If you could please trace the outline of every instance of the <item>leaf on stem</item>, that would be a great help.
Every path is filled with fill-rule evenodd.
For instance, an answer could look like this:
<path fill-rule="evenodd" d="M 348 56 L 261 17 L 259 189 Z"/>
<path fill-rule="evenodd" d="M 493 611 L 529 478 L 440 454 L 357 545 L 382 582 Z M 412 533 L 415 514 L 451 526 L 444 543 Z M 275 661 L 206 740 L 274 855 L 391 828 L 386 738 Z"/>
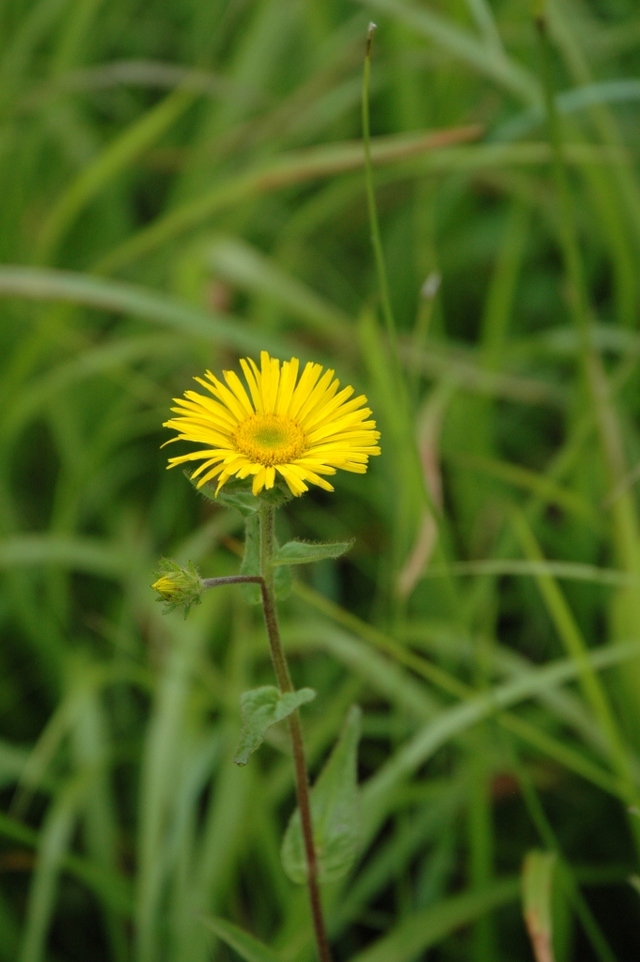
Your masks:
<path fill-rule="evenodd" d="M 325 543 L 314 543 L 298 541 L 290 541 L 277 549 L 273 563 L 277 566 L 284 566 L 310 563 L 326 559 L 338 558 L 350 550 L 355 541 L 351 540 L 347 542 Z"/>
<path fill-rule="evenodd" d="M 339 739 L 328 761 L 311 791 L 311 809 L 314 841 L 318 863 L 318 879 L 323 882 L 336 881 L 347 873 L 355 860 L 360 840 L 360 803 L 357 781 L 357 753 L 361 730 L 361 709 L 354 705 L 349 712 Z M 284 837 L 281 852 L 282 863 L 286 873 L 295 883 L 303 884 L 307 881 L 308 870 L 299 810 L 297 808 L 291 818 Z"/>
<path fill-rule="evenodd" d="M 311 688 L 303 688 L 294 692 L 281 693 L 275 686 L 264 686 L 245 692 L 241 697 L 241 706 L 243 725 L 239 745 L 233 761 L 240 766 L 247 764 L 250 756 L 262 743 L 269 728 L 278 722 L 284 720 L 298 707 L 313 700 L 317 693 Z"/>
<path fill-rule="evenodd" d="M 275 595 L 278 600 L 283 600 L 288 596 L 292 588 L 293 581 L 291 573 L 288 567 L 283 566 L 275 567 L 274 578 L 274 587 Z"/>

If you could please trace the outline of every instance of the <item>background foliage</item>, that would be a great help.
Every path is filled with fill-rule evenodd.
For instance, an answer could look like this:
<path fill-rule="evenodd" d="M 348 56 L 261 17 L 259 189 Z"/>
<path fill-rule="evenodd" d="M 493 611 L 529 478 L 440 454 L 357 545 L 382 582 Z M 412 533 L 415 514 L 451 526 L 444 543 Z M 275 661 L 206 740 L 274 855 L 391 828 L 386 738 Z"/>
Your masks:
<path fill-rule="evenodd" d="M 207 577 L 237 571 L 241 518 L 200 499 L 159 450 L 169 403 L 205 365 L 217 370 L 261 349 L 320 360 L 368 394 L 383 433 L 383 452 L 365 477 L 341 475 L 334 495 L 315 492 L 280 512 L 283 537 L 358 541 L 348 558 L 299 569 L 297 586 L 282 613 L 296 684 L 319 692 L 304 714 L 311 765 L 317 772 L 354 701 L 363 708 L 361 857 L 349 878 L 324 890 L 338 960 L 531 960 L 520 903 L 522 860 L 527 920 L 542 952 L 551 924 L 557 962 L 637 958 L 640 945 L 639 898 L 627 880 L 637 872 L 640 823 L 628 810 L 640 797 L 640 540 L 637 514 L 640 198 L 638 177 L 640 17 L 634 0 L 549 2 L 550 66 L 568 169 L 564 207 L 545 121 L 540 52 L 528 5 L 512 0 L 111 0 L 3 0 L 0 4 L 0 423 L 0 794 L 0 961 L 199 962 L 243 958 L 312 959 L 306 896 L 286 879 L 279 861 L 280 839 L 293 805 L 291 768 L 281 731 L 241 770 L 231 763 L 240 731 L 239 693 L 272 681 L 262 624 L 235 589 L 214 591 L 188 617 L 162 616 L 148 586 L 159 554 L 196 562 Z M 371 116 L 381 224 L 411 412 L 398 402 L 382 327 L 365 204 L 359 110 L 364 35 L 370 18 L 377 20 Z M 248 943 L 216 917 L 233 922 L 261 941 Z"/>

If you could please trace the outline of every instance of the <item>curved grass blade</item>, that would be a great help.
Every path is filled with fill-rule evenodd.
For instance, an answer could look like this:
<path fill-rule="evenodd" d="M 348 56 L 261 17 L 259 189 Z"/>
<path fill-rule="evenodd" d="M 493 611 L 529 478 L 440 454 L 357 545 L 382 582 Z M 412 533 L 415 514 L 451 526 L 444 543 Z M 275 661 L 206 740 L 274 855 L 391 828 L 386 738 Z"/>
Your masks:
<path fill-rule="evenodd" d="M 361 168 L 363 164 L 362 145 L 357 141 L 329 145 L 288 153 L 214 187 L 208 192 L 166 214 L 115 249 L 92 266 L 97 273 L 113 273 L 206 221 L 220 211 L 228 209 L 250 198 L 297 183 L 302 183 Z M 477 124 L 463 127 L 418 134 L 381 137 L 372 143 L 372 163 L 377 164 L 390 164 L 459 143 L 476 140 L 483 131 Z"/>
<path fill-rule="evenodd" d="M 27 534 L 14 536 L 0 540 L 0 569 L 26 566 L 47 565 L 55 565 L 99 575 L 104 577 L 117 578 L 123 575 L 128 568 L 126 552 L 121 548 L 103 543 L 96 539 L 39 534 Z"/>
<path fill-rule="evenodd" d="M 84 208 L 109 182 L 115 178 L 166 131 L 185 111 L 192 103 L 195 96 L 193 92 L 179 89 L 170 94 L 160 103 L 134 121 L 132 125 L 121 133 L 87 166 L 61 195 L 45 222 L 36 251 L 36 259 L 44 263 L 53 256 L 58 246 Z"/>
<path fill-rule="evenodd" d="M 499 56 L 496 51 L 453 22 L 430 9 L 396 0 L 358 0 L 365 6 L 396 19 L 470 66 L 478 72 L 487 76 L 526 103 L 537 106 L 541 101 L 541 94 L 535 79 L 526 69 L 505 55 Z"/>
<path fill-rule="evenodd" d="M 238 927 L 229 922 L 217 917 L 203 917 L 202 921 L 212 932 L 235 952 L 245 962 L 282 962 L 282 957 L 275 953 L 261 942 Z"/>
<path fill-rule="evenodd" d="M 90 275 L 46 268 L 38 268 L 15 265 L 0 266 L 0 297 L 23 297 L 28 299 L 74 303 L 118 313 L 130 314 L 183 334 L 223 344 L 244 351 L 258 352 L 266 348 L 276 356 L 286 356 L 289 349 L 271 335 L 258 333 L 242 326 L 236 321 L 219 313 L 211 314 L 200 311 L 165 294 L 135 285 Z"/>
<path fill-rule="evenodd" d="M 58 879 L 62 866 L 63 859 L 70 845 L 73 831 L 88 789 L 93 773 L 85 770 L 62 788 L 52 805 L 39 836 L 38 854 L 35 872 L 32 879 L 19 962 L 43 962 L 46 938 L 54 908 Z"/>
<path fill-rule="evenodd" d="M 494 909 L 514 901 L 518 898 L 520 887 L 519 879 L 507 879 L 493 884 L 482 891 L 469 891 L 448 898 L 425 910 L 411 914 L 388 934 L 377 941 L 374 945 L 352 957 L 350 962 L 407 962 L 423 956 L 425 952 L 461 927 L 468 925 Z"/>
<path fill-rule="evenodd" d="M 384 801 L 402 781 L 435 754 L 437 750 L 453 738 L 484 720 L 535 695 L 538 690 L 564 684 L 579 677 L 582 668 L 572 659 L 563 659 L 539 669 L 531 669 L 526 676 L 509 681 L 442 712 L 433 722 L 426 725 L 395 754 L 363 787 L 363 810 L 366 837 L 375 832 L 384 809 Z M 589 652 L 587 656 L 591 668 L 596 671 L 633 661 L 640 657 L 640 641 L 619 642 L 615 647 Z M 626 782 L 615 779 L 618 797 L 631 802 Z"/>
<path fill-rule="evenodd" d="M 534 953 L 536 962 L 555 962 L 552 938 L 552 913 L 551 908 L 553 873 L 556 858 L 555 853 L 531 850 L 525 858 L 522 871 L 522 897 L 524 917 Z"/>

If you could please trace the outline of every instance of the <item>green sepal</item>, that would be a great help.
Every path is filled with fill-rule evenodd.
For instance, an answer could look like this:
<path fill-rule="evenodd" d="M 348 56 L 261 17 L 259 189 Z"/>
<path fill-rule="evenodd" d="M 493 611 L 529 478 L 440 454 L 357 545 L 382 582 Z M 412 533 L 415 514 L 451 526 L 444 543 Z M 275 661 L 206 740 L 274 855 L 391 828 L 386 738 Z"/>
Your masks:
<path fill-rule="evenodd" d="M 256 500 L 260 500 L 275 507 L 279 507 L 287 503 L 293 499 L 293 496 L 285 481 L 277 480 L 271 489 L 264 488 Z"/>
<path fill-rule="evenodd" d="M 208 500 L 224 506 L 237 509 L 245 518 L 257 513 L 262 502 L 278 507 L 289 501 L 294 497 L 284 481 L 276 481 L 272 489 L 263 489 L 259 496 L 252 493 L 252 479 L 250 475 L 247 479 L 240 480 L 236 479 L 227 481 L 222 489 L 216 494 L 217 482 L 208 482 L 198 488 L 199 478 L 195 478 L 185 469 L 183 474 L 196 490 Z"/>
<path fill-rule="evenodd" d="M 355 541 L 351 540 L 347 542 L 335 542 L 337 543 L 291 541 L 278 548 L 275 554 L 274 565 L 279 566 L 305 564 L 327 559 L 334 559 L 340 557 L 350 550 Z"/>
<path fill-rule="evenodd" d="M 240 574 L 254 576 L 260 574 L 260 523 L 258 514 L 252 514 L 245 520 L 245 539 L 243 560 L 240 569 Z M 287 597 L 291 590 L 292 584 L 292 576 L 287 567 L 277 567 L 274 572 L 274 591 L 277 599 L 282 600 Z M 251 604 L 261 604 L 261 590 L 259 584 L 244 584 L 240 586 L 244 599 Z"/>
<path fill-rule="evenodd" d="M 234 759 L 235 763 L 242 766 L 248 762 L 250 756 L 262 743 L 268 729 L 273 725 L 286 718 L 298 707 L 313 700 L 317 694 L 312 688 L 303 688 L 297 691 L 281 694 L 276 686 L 264 686 L 245 692 L 241 697 L 241 708 L 243 724 L 239 745 Z"/>
<path fill-rule="evenodd" d="M 259 500 L 252 493 L 250 489 L 248 490 L 238 487 L 227 490 L 227 484 L 215 497 L 215 492 L 212 499 L 225 507 L 234 508 L 245 518 L 251 517 L 255 515 L 259 508 Z"/>
<path fill-rule="evenodd" d="M 321 882 L 330 882 L 340 879 L 349 871 L 356 857 L 360 840 L 360 799 L 357 781 L 357 753 L 361 730 L 361 709 L 353 705 L 347 716 L 343 729 L 330 757 L 311 791 L 311 809 L 314 843 L 318 861 L 318 877 Z M 297 808 L 289 822 L 282 844 L 281 857 L 284 870 L 291 880 L 298 884 L 305 884 L 308 876 L 306 856 L 299 811 Z"/>
<path fill-rule="evenodd" d="M 242 482 L 228 481 L 222 490 L 216 495 L 216 484 L 212 482 L 204 484 L 201 488 L 197 487 L 199 479 L 193 477 L 185 470 L 184 475 L 198 492 L 211 502 L 230 508 L 235 508 L 246 518 L 258 512 L 260 500 L 251 493 L 251 480 Z"/>

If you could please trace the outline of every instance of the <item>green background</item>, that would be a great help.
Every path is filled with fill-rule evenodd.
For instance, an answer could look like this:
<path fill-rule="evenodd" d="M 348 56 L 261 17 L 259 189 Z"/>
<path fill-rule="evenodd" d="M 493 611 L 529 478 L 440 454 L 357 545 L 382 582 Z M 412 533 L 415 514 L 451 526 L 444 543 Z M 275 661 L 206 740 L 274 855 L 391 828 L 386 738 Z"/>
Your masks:
<path fill-rule="evenodd" d="M 249 959 L 312 960 L 307 896 L 282 873 L 278 847 L 295 800 L 284 732 L 276 728 L 245 769 L 234 766 L 242 690 L 273 682 L 261 618 L 234 587 L 211 592 L 189 616 L 163 615 L 149 587 L 159 555 L 196 563 L 207 577 L 238 571 L 243 519 L 199 497 L 159 449 L 170 405 L 206 367 L 219 371 L 261 351 L 319 361 L 368 395 L 383 438 L 366 476 L 338 474 L 334 495 L 316 490 L 279 512 L 280 537 L 357 541 L 348 557 L 296 570 L 297 585 L 281 612 L 295 683 L 319 692 L 303 713 L 311 769 L 317 774 L 353 702 L 364 710 L 360 765 L 363 831 L 360 858 L 347 879 L 324 888 L 327 918 L 338 961 L 524 962 L 533 958 L 520 901 L 553 936 L 556 962 L 635 959 L 640 951 L 639 897 L 629 880 L 638 871 L 640 784 L 640 526 L 637 515 L 640 202 L 640 13 L 634 0 L 552 1 L 547 7 L 547 40 L 541 48 L 529 3 L 514 0 L 1 0 L 0 21 L 0 958 L 4 962 L 202 962 L 240 957 L 202 919 L 225 918 L 270 947 L 239 950 Z M 360 113 L 364 35 L 375 19 L 371 109 L 376 191 L 405 389 L 400 392 L 381 314 L 365 195 Z M 555 154 L 544 113 L 546 89 L 558 115 Z"/>

